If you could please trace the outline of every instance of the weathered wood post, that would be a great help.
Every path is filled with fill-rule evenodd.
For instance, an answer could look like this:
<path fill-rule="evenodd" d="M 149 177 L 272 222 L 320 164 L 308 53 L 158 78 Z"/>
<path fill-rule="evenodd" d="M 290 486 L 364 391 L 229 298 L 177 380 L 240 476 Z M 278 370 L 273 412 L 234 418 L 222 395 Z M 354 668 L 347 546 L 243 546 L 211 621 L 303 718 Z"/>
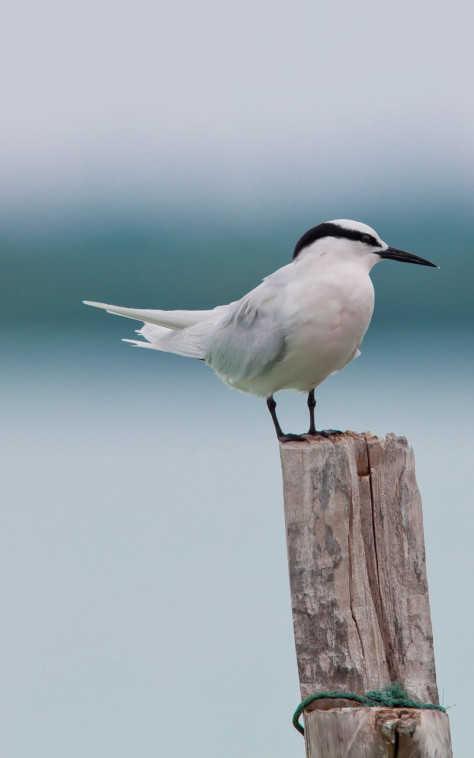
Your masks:
<path fill-rule="evenodd" d="M 308 442 L 289 442 L 280 445 L 283 476 L 286 528 L 295 641 L 302 700 L 313 693 L 338 691 L 365 695 L 366 691 L 383 689 L 388 683 L 397 682 L 411 697 L 423 703 L 439 704 L 438 698 L 426 572 L 421 500 L 415 478 L 414 456 L 405 438 L 388 435 L 385 440 L 366 434 L 347 433 L 329 438 L 308 438 Z M 448 716 L 443 711 L 400 707 L 361 707 L 359 703 L 340 699 L 324 699 L 315 701 L 304 713 L 307 758 L 452 758 Z"/>

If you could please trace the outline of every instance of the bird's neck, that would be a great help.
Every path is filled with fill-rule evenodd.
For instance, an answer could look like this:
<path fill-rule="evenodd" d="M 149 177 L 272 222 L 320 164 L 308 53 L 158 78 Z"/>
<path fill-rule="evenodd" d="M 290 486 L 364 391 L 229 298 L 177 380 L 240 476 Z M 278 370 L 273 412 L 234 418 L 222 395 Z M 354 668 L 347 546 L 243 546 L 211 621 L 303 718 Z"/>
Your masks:
<path fill-rule="evenodd" d="M 357 278 L 368 275 L 376 261 L 376 257 L 369 254 L 362 256 L 354 256 L 349 253 L 339 252 L 336 255 L 333 251 L 329 252 L 322 252 L 318 254 L 309 255 L 302 257 L 301 261 L 296 260 L 295 264 L 300 266 L 299 273 L 308 276 L 314 276 L 319 278 L 327 276 L 332 278 L 353 276 Z"/>

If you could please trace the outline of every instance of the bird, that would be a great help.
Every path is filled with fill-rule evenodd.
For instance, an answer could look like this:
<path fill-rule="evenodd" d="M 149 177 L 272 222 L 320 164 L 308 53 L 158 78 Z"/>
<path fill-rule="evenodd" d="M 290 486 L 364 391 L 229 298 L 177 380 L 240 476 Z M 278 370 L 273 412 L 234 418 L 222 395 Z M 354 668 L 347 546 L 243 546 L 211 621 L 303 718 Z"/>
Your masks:
<path fill-rule="evenodd" d="M 136 331 L 143 339 L 123 340 L 136 346 L 154 349 L 200 360 L 211 367 L 228 386 L 266 399 L 277 437 L 282 442 L 307 440 L 304 435 L 284 433 L 277 417 L 274 394 L 282 389 L 306 393 L 310 419 L 309 436 L 338 434 L 337 430 L 317 430 L 315 424 L 315 389 L 327 378 L 340 370 L 360 355 L 360 345 L 371 321 L 374 305 L 374 288 L 369 274 L 375 264 L 386 259 L 438 268 L 435 263 L 387 244 L 366 223 L 345 219 L 338 219 L 318 224 L 306 231 L 296 243 L 291 262 L 275 271 L 239 300 L 207 310 L 160 310 L 131 308 L 90 301 L 82 301 L 87 305 L 143 322 L 144 326 Z"/>

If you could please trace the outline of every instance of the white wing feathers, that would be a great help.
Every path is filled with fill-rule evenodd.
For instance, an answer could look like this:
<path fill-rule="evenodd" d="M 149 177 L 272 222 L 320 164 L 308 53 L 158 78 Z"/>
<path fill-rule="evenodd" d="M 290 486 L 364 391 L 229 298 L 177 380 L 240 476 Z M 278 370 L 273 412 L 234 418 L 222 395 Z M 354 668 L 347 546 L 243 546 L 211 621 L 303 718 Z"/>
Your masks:
<path fill-rule="evenodd" d="M 237 303 L 232 309 L 214 328 L 207 352 L 206 361 L 217 373 L 225 377 L 233 384 L 245 379 L 252 379 L 267 371 L 282 358 L 286 350 L 286 340 L 285 335 L 271 308 L 259 308 L 254 298 L 247 296 Z"/>
<path fill-rule="evenodd" d="M 156 349 L 198 359 L 206 360 L 206 351 L 204 345 L 204 338 L 206 333 L 213 329 L 214 323 L 219 320 L 233 305 L 219 306 L 212 310 L 204 311 L 170 311 L 127 308 L 108 304 L 84 301 L 88 305 L 103 309 L 110 313 L 142 321 L 146 324 L 142 329 L 136 332 L 146 338 L 147 342 L 136 340 L 124 340 L 136 346 Z"/>
<path fill-rule="evenodd" d="M 104 309 L 110 313 L 142 321 L 146 324 L 136 332 L 148 341 L 124 340 L 138 346 L 160 350 L 203 360 L 232 384 L 244 379 L 251 379 L 268 370 L 283 357 L 286 349 L 285 335 L 274 313 L 272 296 L 267 285 L 263 284 L 239 301 L 206 311 L 186 311 L 142 310 L 86 301 L 85 304 Z M 261 298 L 264 293 L 268 296 Z"/>
<path fill-rule="evenodd" d="M 147 309 L 136 309 L 89 301 L 83 301 L 84 304 L 106 310 L 109 313 L 122 316 L 152 324 L 166 327 L 169 329 L 182 329 L 193 325 L 199 322 L 208 320 L 213 318 L 213 316 L 225 313 L 233 304 L 217 307 L 212 310 L 199 311 L 195 310 L 175 310 L 171 311 Z"/>

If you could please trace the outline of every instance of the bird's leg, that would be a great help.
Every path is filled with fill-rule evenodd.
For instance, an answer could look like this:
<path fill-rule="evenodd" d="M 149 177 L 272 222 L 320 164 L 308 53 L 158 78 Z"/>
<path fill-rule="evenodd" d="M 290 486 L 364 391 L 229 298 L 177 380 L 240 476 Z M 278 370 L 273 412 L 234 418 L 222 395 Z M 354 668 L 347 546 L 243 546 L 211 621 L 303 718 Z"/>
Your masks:
<path fill-rule="evenodd" d="M 300 435 L 292 434 L 284 434 L 279 423 L 276 413 L 276 403 L 272 395 L 267 396 L 267 406 L 270 412 L 274 425 L 278 440 L 281 442 L 294 441 L 305 441 L 305 438 Z"/>
<path fill-rule="evenodd" d="M 307 404 L 309 409 L 310 419 L 310 425 L 308 433 L 310 435 L 316 435 L 317 433 L 315 425 L 315 412 L 316 402 L 314 394 L 314 387 L 308 394 Z"/>
<path fill-rule="evenodd" d="M 284 436 L 276 414 L 276 402 L 273 397 L 273 395 L 269 395 L 267 398 L 267 406 L 270 412 L 277 436 L 279 439 Z"/>
<path fill-rule="evenodd" d="M 342 431 L 330 429 L 328 430 L 317 431 L 315 425 L 315 412 L 316 402 L 314 394 L 314 388 L 308 394 L 308 398 L 307 402 L 309 410 L 310 416 L 310 427 L 307 435 L 317 436 L 321 436 L 327 438 L 333 435 L 338 434 L 342 434 Z"/>

